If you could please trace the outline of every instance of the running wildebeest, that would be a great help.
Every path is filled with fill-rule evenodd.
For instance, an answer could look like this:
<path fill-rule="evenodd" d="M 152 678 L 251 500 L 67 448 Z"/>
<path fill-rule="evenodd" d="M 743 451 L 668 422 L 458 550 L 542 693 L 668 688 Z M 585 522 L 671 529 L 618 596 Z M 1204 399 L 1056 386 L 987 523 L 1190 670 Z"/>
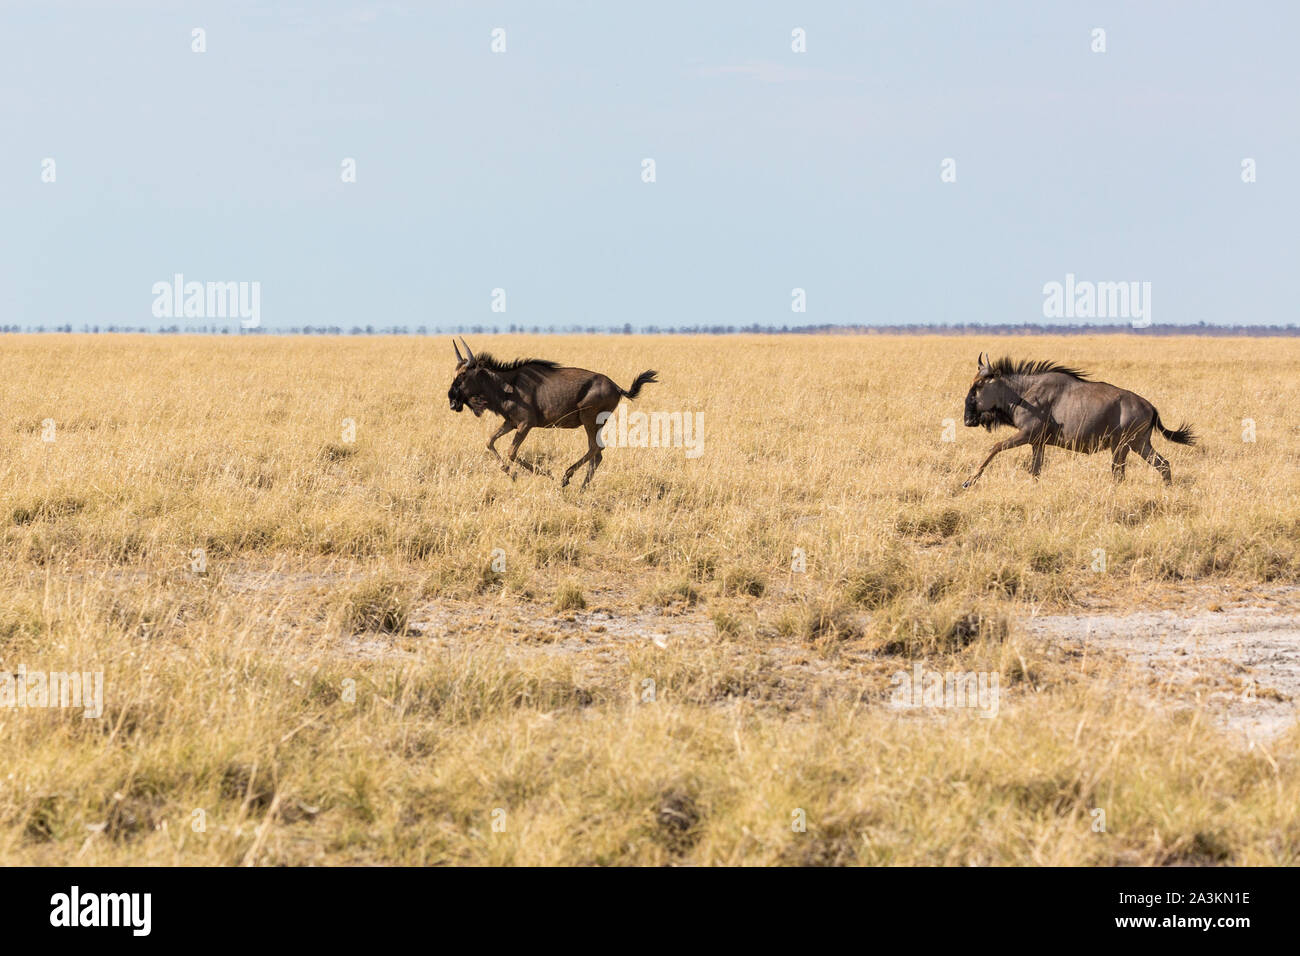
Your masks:
<path fill-rule="evenodd" d="M 1016 434 L 996 443 L 975 474 L 962 485 L 970 488 L 997 453 L 1026 444 L 1031 445 L 1030 473 L 1038 477 L 1046 444 L 1088 454 L 1107 447 L 1112 450 L 1112 474 L 1116 481 L 1123 481 L 1126 457 L 1131 448 L 1161 473 L 1166 484 L 1172 483 L 1170 463 L 1153 449 L 1151 439 L 1153 428 L 1175 444 L 1194 445 L 1195 437 L 1187 425 L 1173 432 L 1164 427 L 1154 406 L 1141 396 L 1109 384 L 1088 379 L 1083 372 L 1049 362 L 1013 361 L 1006 357 L 991 363 L 981 352 L 976 377 L 965 400 L 964 424 L 971 427 L 983 426 L 990 431 L 1005 424 L 1016 429 Z"/>
<path fill-rule="evenodd" d="M 586 428 L 589 451 L 565 471 L 560 487 L 567 486 L 573 474 L 585 461 L 589 466 L 581 487 L 585 489 L 602 459 L 602 448 L 597 436 L 603 426 L 602 413 L 611 414 L 623 396 L 634 400 L 644 384 L 657 382 L 655 370 L 643 371 L 625 391 L 603 374 L 538 359 L 522 359 L 502 363 L 485 352 L 476 356 L 462 338 L 467 354 L 463 357 L 453 339 L 457 360 L 456 375 L 447 395 L 452 412 L 460 412 L 467 404 L 477 418 L 486 410 L 504 417 L 504 422 L 486 444 L 501 464 L 502 470 L 513 478 L 511 469 L 523 440 L 532 428 Z M 493 446 L 499 438 L 513 430 L 518 430 L 505 461 Z M 517 462 L 531 472 L 547 474 L 522 458 Z"/>

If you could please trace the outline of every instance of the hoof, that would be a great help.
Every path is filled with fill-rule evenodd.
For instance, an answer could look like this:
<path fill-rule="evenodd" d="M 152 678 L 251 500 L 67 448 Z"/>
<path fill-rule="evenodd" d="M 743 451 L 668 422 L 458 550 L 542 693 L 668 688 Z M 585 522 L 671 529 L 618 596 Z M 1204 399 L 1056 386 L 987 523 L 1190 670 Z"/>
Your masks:
<path fill-rule="evenodd" d="M 962 483 L 962 489 L 967 489 L 971 487 L 974 483 L 974 479 L 969 479 Z"/>

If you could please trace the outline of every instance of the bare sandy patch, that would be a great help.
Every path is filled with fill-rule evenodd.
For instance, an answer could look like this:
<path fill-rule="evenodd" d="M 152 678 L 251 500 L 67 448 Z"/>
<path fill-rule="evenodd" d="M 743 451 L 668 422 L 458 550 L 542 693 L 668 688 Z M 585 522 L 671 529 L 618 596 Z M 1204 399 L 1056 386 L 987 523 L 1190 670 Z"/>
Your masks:
<path fill-rule="evenodd" d="M 1206 707 L 1224 727 L 1241 734 L 1249 744 L 1270 740 L 1294 724 L 1300 711 L 1300 610 L 1296 608 L 1297 588 L 1253 589 L 1216 588 L 1188 589 L 1165 597 L 1176 605 L 1167 608 L 1038 615 L 1022 621 L 1024 633 L 1087 651 L 1117 654 L 1146 676 L 1152 687 L 1181 692 L 1187 706 Z"/>

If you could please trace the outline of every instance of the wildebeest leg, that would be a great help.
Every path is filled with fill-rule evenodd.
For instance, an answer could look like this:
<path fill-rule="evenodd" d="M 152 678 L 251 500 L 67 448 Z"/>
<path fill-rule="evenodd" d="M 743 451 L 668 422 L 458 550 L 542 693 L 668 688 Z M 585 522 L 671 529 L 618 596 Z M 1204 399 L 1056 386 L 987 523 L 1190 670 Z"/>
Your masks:
<path fill-rule="evenodd" d="M 526 423 L 519 426 L 517 433 L 513 441 L 505 464 L 503 464 L 503 469 L 508 475 L 511 474 L 510 466 L 516 463 L 516 459 L 520 446 L 530 431 L 532 426 Z M 531 472 L 535 470 L 532 465 L 523 461 L 517 462 L 522 465 Z"/>
<path fill-rule="evenodd" d="M 973 476 L 963 483 L 963 488 L 968 488 L 973 485 L 994 457 L 1001 452 L 1026 444 L 1032 440 L 1029 431 L 1021 431 L 1007 439 L 997 442 L 993 447 L 987 457 Z"/>
<path fill-rule="evenodd" d="M 588 452 L 566 469 L 563 475 L 561 483 L 561 487 L 565 487 L 570 481 L 573 475 L 580 466 L 589 461 L 594 452 L 598 450 L 592 430 L 588 427 L 589 448 Z M 590 481 L 590 472 L 586 478 Z M 587 484 L 584 480 L 583 487 Z"/>
<path fill-rule="evenodd" d="M 520 458 L 516 463 L 533 473 L 542 475 L 548 477 L 552 477 L 550 472 L 542 466 Z"/>
<path fill-rule="evenodd" d="M 1037 443 L 1032 446 L 1032 453 L 1029 467 L 1030 475 L 1034 477 L 1038 477 L 1041 471 L 1044 457 L 1045 446 L 1041 443 Z"/>
<path fill-rule="evenodd" d="M 602 459 L 602 450 L 597 438 L 599 427 L 592 422 L 585 422 L 589 442 L 588 469 L 580 490 L 585 488 L 591 480 Z"/>
<path fill-rule="evenodd" d="M 1137 449 L 1138 453 L 1150 464 L 1160 472 L 1166 484 L 1172 484 L 1171 468 L 1169 462 L 1154 449 L 1148 436 L 1141 447 Z"/>
<path fill-rule="evenodd" d="M 1113 479 L 1117 482 L 1123 482 L 1125 475 L 1125 461 L 1130 449 L 1130 444 L 1120 444 L 1115 447 L 1113 451 L 1112 466 L 1112 473 Z"/>
<path fill-rule="evenodd" d="M 550 477 L 550 473 L 544 468 L 521 458 L 516 458 L 520 446 L 532 426 L 525 425 L 521 427 L 513 442 L 508 457 L 509 464 L 518 464 L 532 473 Z"/>
<path fill-rule="evenodd" d="M 498 430 L 489 439 L 487 443 L 487 448 L 497 459 L 504 471 L 508 472 L 508 468 L 506 464 L 494 447 L 496 441 L 507 433 L 516 428 L 516 424 L 509 421 L 505 421 Z"/>

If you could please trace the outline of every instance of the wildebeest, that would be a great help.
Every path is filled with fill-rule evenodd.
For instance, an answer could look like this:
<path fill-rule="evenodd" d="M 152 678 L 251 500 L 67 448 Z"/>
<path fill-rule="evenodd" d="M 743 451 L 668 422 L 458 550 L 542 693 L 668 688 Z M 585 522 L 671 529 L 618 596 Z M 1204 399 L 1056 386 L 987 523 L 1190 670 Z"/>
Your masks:
<path fill-rule="evenodd" d="M 1030 472 L 1036 477 L 1041 469 L 1046 444 L 1086 453 L 1109 447 L 1113 452 L 1112 473 L 1116 481 L 1123 481 L 1126 457 L 1131 448 L 1160 472 L 1167 485 L 1172 481 L 1169 462 L 1152 448 L 1151 435 L 1154 428 L 1173 443 L 1194 445 L 1195 437 L 1187 425 L 1173 432 L 1165 428 L 1153 404 L 1131 391 L 1087 378 L 1085 373 L 1050 362 L 1014 361 L 1006 357 L 991 363 L 983 352 L 978 360 L 978 372 L 965 400 L 964 424 L 991 430 L 1004 424 L 1015 428 L 1017 433 L 995 444 L 977 472 L 962 485 L 970 488 L 997 453 L 1029 443 L 1032 449 Z"/>
<path fill-rule="evenodd" d="M 586 461 L 589 467 L 581 487 L 586 488 L 602 458 L 602 449 L 597 437 L 603 425 L 602 413 L 612 413 L 623 396 L 634 400 L 644 384 L 657 382 L 655 370 L 648 370 L 637 376 L 627 391 L 602 374 L 541 359 L 522 359 L 502 363 L 485 352 L 476 356 L 462 337 L 467 355 L 462 356 L 453 339 L 457 360 L 456 374 L 447 396 L 452 412 L 459 412 L 468 404 L 476 417 L 489 410 L 505 419 L 486 445 L 502 465 L 502 470 L 513 478 L 511 469 L 523 440 L 532 428 L 586 428 L 589 451 L 565 471 L 560 487 L 567 486 L 574 472 Z M 493 446 L 499 438 L 513 430 L 517 431 L 505 461 Z M 528 462 L 519 459 L 518 463 L 533 472 L 546 473 Z"/>

